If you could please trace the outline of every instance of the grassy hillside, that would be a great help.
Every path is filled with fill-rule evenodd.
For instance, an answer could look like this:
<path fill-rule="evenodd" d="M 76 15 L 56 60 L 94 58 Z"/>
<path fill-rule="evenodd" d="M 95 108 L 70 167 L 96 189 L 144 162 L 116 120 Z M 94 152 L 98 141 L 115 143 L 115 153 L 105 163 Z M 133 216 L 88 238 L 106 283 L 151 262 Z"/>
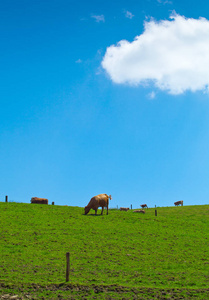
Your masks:
<path fill-rule="evenodd" d="M 170 299 L 173 295 L 174 299 L 204 299 L 209 298 L 208 284 L 209 272 L 209 206 L 192 206 L 161 208 L 157 208 L 158 216 L 154 213 L 155 209 L 148 209 L 145 214 L 138 214 L 131 211 L 126 212 L 114 210 L 110 210 L 108 216 L 94 216 L 94 210 L 87 215 L 83 215 L 83 209 L 78 207 L 57 206 L 32 204 L 0 203 L 0 295 L 10 294 L 22 296 L 24 298 L 43 299 L 56 298 L 69 299 L 87 298 L 104 299 L 134 299 L 150 299 L 158 297 L 162 299 Z M 65 283 L 66 252 L 70 252 L 70 283 Z"/>

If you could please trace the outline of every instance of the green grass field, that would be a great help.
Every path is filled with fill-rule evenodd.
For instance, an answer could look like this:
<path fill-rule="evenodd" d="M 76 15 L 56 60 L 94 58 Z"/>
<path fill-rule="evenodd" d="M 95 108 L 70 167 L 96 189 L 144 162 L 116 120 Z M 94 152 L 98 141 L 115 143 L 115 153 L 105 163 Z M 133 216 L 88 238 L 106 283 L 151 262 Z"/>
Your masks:
<path fill-rule="evenodd" d="M 156 217 L 154 208 L 148 209 L 145 214 L 141 214 L 110 209 L 108 217 L 107 214 L 95 216 L 92 210 L 85 216 L 83 208 L 75 207 L 31 204 L 9 203 L 0 203 L 0 299 L 8 299 L 18 294 L 18 299 L 209 299 L 209 206 L 193 206 L 157 208 L 158 215 Z M 68 283 L 65 282 L 66 264 L 66 252 L 70 252 L 70 279 Z"/>

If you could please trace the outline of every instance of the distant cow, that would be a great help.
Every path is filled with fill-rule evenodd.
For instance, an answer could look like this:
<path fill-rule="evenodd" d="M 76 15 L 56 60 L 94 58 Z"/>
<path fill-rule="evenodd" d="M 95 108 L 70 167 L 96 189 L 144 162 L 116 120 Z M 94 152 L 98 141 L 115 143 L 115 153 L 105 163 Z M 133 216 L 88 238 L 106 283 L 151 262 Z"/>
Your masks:
<path fill-rule="evenodd" d="M 145 211 L 146 210 L 136 210 L 133 212 L 139 213 L 143 213 L 144 215 Z"/>
<path fill-rule="evenodd" d="M 128 211 L 129 209 L 130 208 L 120 207 L 120 211 Z"/>
<path fill-rule="evenodd" d="M 98 207 L 102 207 L 102 209 L 101 216 L 103 213 L 104 207 L 107 207 L 107 216 L 108 214 L 108 209 L 109 199 L 112 200 L 112 198 L 110 194 L 109 196 L 106 194 L 99 194 L 99 195 L 92 197 L 90 201 L 86 207 L 85 208 L 85 215 L 88 214 L 88 213 L 90 210 L 91 209 L 95 210 L 95 216 L 97 213 Z"/>
<path fill-rule="evenodd" d="M 176 206 L 180 206 L 179 205 L 183 206 L 183 200 L 179 200 L 181 201 L 174 202 L 175 207 Z"/>
<path fill-rule="evenodd" d="M 148 208 L 147 204 L 143 204 L 139 206 L 143 207 L 141 208 Z"/>
<path fill-rule="evenodd" d="M 32 197 L 31 199 L 31 203 L 42 204 L 48 204 L 48 199 L 44 198 Z"/>

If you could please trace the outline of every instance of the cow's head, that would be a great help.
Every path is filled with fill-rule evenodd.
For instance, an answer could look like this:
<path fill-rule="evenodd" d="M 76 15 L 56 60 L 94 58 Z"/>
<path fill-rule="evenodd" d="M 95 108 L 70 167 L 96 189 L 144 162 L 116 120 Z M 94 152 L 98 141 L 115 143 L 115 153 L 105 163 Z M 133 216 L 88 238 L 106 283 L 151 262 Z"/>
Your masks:
<path fill-rule="evenodd" d="M 84 209 L 85 211 L 85 215 L 89 213 L 88 212 L 90 211 L 90 209 L 87 205 Z"/>

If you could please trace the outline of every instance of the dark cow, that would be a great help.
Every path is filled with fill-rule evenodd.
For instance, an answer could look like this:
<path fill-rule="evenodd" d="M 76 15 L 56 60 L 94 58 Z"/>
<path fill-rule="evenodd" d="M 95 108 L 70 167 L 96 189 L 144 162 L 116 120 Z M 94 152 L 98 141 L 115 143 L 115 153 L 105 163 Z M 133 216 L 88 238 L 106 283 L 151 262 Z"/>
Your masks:
<path fill-rule="evenodd" d="M 48 199 L 44 198 L 32 197 L 31 199 L 31 203 L 42 204 L 48 204 Z"/>
<path fill-rule="evenodd" d="M 174 202 L 175 207 L 176 206 L 180 206 L 179 205 L 183 206 L 183 200 L 179 200 L 181 201 Z"/>

